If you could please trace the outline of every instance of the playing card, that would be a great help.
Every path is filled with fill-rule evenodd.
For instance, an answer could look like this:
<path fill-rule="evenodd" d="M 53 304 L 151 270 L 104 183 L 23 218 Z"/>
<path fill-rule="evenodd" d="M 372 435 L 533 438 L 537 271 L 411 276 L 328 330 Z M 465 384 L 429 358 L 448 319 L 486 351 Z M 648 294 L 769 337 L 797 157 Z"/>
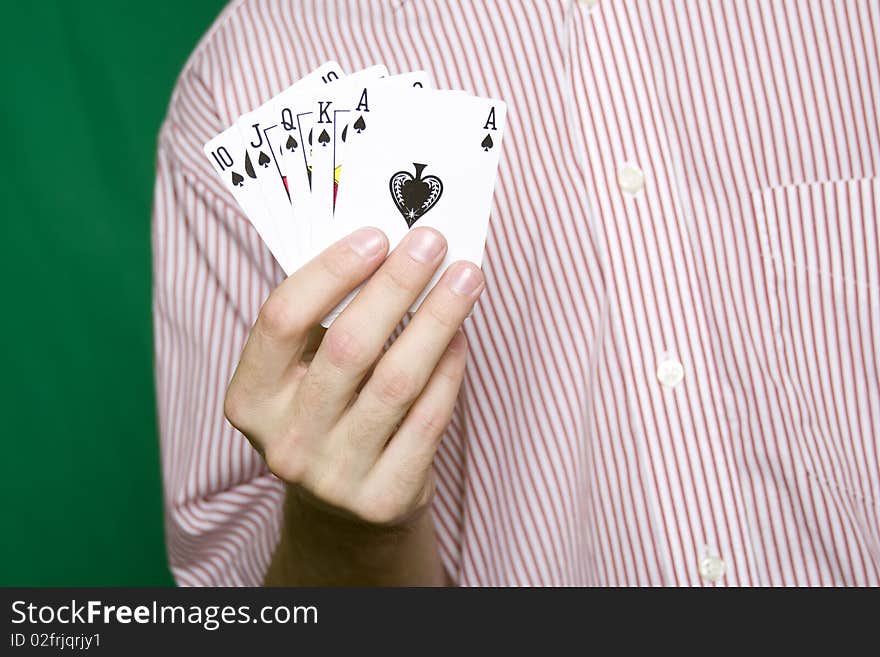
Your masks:
<path fill-rule="evenodd" d="M 447 238 L 448 250 L 444 262 L 429 285 L 412 307 L 415 311 L 442 273 L 454 261 L 465 259 L 481 266 L 497 168 L 506 118 L 506 106 L 504 101 L 443 93 L 376 87 L 371 92 L 378 110 L 371 112 L 370 128 L 347 146 L 345 171 L 340 181 L 330 237 L 337 239 L 364 225 L 377 226 L 387 234 L 392 249 L 414 226 L 431 226 Z M 326 319 L 328 324 L 350 300 L 351 295 Z"/>
<path fill-rule="evenodd" d="M 330 141 L 330 124 L 315 126 L 316 114 L 321 114 L 321 108 L 316 106 L 317 97 L 322 88 L 309 87 L 279 99 L 277 109 L 285 130 L 295 141 L 299 135 L 298 145 L 290 150 L 284 157 L 279 159 L 282 173 L 286 178 L 290 195 L 293 201 L 298 222 L 307 227 L 309 237 L 304 239 L 311 240 L 311 229 L 312 215 L 311 192 L 312 156 L 314 148 L 327 148 Z M 388 72 L 384 65 L 376 65 L 329 82 L 326 87 L 354 88 L 368 81 L 387 76 Z"/>
<path fill-rule="evenodd" d="M 255 181 L 259 188 L 269 220 L 274 224 L 276 233 L 281 241 L 284 254 L 284 261 L 279 261 L 286 273 L 290 273 L 299 259 L 300 237 L 294 224 L 289 196 L 283 182 L 276 156 L 277 150 L 273 140 L 277 140 L 281 132 L 274 118 L 271 106 L 267 104 L 256 110 L 242 115 L 235 125 L 239 132 L 249 160 L 259 173 Z"/>
<path fill-rule="evenodd" d="M 461 91 L 431 91 L 426 72 L 419 71 L 391 77 L 381 64 L 345 77 L 337 63 L 329 61 L 274 98 L 242 116 L 232 126 L 206 144 L 204 150 L 218 175 L 288 275 L 331 242 L 366 223 L 376 225 L 387 233 L 393 248 L 414 224 L 433 226 L 445 234 L 450 245 L 445 265 L 460 258 L 481 264 L 499 150 L 506 117 L 504 102 L 470 97 Z"/>
<path fill-rule="evenodd" d="M 278 224 L 278 231 L 289 255 L 289 265 L 284 267 L 286 273 L 291 273 L 301 265 L 310 252 L 308 241 L 310 233 L 306 212 L 299 207 L 309 199 L 295 198 L 289 188 L 287 173 L 296 163 L 302 148 L 300 135 L 293 120 L 290 107 L 303 97 L 309 97 L 320 87 L 342 78 L 344 74 L 339 64 L 329 60 L 253 112 L 240 118 L 238 124 L 244 135 L 252 135 L 250 147 L 259 142 L 258 127 L 271 150 L 269 168 L 277 173 L 277 179 L 271 182 L 267 176 L 262 183 L 272 188 L 264 191 L 269 208 Z"/>
<path fill-rule="evenodd" d="M 327 225 L 332 218 L 337 188 L 344 159 L 344 149 L 350 133 L 353 137 L 367 131 L 370 114 L 370 89 L 375 86 L 387 87 L 397 89 L 423 89 L 431 87 L 428 75 L 423 71 L 416 71 L 365 82 L 359 85 L 341 84 L 329 85 L 322 89 L 316 101 L 316 127 L 321 126 L 322 131 L 329 126 L 330 134 L 329 143 L 313 149 L 311 182 L 313 223 L 312 234 L 312 247 L 314 252 L 320 252 L 326 245 L 325 233 Z"/>
<path fill-rule="evenodd" d="M 348 130 L 343 149 L 342 156 L 344 160 L 345 153 L 352 148 L 355 148 L 362 135 L 366 132 L 366 124 L 360 120 L 363 115 L 357 112 L 351 120 L 352 127 Z M 371 94 L 369 105 L 371 112 L 382 113 L 385 108 L 385 103 L 395 103 L 400 102 L 391 90 L 387 93 L 377 94 Z M 430 89 L 434 98 L 463 97 L 470 97 L 467 92 L 460 90 L 436 90 L 426 84 L 425 89 Z M 337 190 L 343 178 L 341 167 L 337 174 Z M 401 85 L 400 91 L 405 91 L 405 85 Z M 413 84 L 413 89 L 419 89 Z"/>
<path fill-rule="evenodd" d="M 274 100 L 244 115 L 232 126 L 206 144 L 204 150 L 223 183 L 232 194 L 286 273 L 290 273 L 298 267 L 300 251 L 306 249 L 291 217 L 290 204 L 279 162 L 287 141 L 278 130 L 279 122 Z M 327 62 L 283 92 L 279 97 L 288 96 L 340 78 L 342 72 L 337 62 Z"/>
<path fill-rule="evenodd" d="M 266 103 L 273 108 L 273 115 L 282 129 L 277 158 L 280 171 L 285 187 L 289 189 L 288 172 L 300 161 L 304 140 L 299 130 L 295 116 L 295 108 L 309 102 L 314 92 L 323 85 L 332 83 L 344 77 L 341 67 L 335 62 L 328 62 L 323 65 L 282 92 Z M 294 205 L 297 199 L 291 198 Z"/>
<path fill-rule="evenodd" d="M 231 193 L 277 261 L 284 266 L 289 260 L 276 226 L 269 213 L 257 181 L 259 176 L 265 175 L 263 169 L 253 162 L 237 127 L 232 126 L 208 142 L 204 147 L 204 151 L 224 185 Z"/>

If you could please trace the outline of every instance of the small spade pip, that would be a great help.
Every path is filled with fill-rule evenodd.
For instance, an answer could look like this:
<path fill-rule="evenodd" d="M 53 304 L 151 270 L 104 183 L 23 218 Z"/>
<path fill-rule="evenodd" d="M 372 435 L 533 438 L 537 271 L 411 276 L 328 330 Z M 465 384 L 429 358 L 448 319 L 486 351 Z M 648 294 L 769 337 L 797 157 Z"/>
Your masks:
<path fill-rule="evenodd" d="M 265 152 L 261 151 L 259 155 L 258 160 L 259 165 L 265 168 L 269 167 L 270 159 Z"/>
<path fill-rule="evenodd" d="M 399 171 L 392 175 L 389 182 L 389 188 L 394 202 L 410 229 L 417 220 L 431 209 L 440 199 L 443 189 L 442 181 L 435 175 L 422 176 L 423 172 L 428 165 L 414 162 L 415 175 L 407 171 Z"/>
<path fill-rule="evenodd" d="M 291 135 L 288 138 L 284 146 L 290 151 L 295 151 L 298 146 L 297 140 Z"/>
<path fill-rule="evenodd" d="M 494 144 L 490 134 L 488 132 L 486 136 L 481 143 L 481 147 L 482 147 L 484 151 L 488 151 L 493 148 Z"/>
<path fill-rule="evenodd" d="M 353 126 L 357 133 L 362 133 L 366 128 L 366 124 L 364 120 L 363 115 L 362 115 L 354 122 Z"/>
<path fill-rule="evenodd" d="M 326 147 L 330 140 L 330 137 L 326 129 L 323 129 L 318 138 L 318 142 L 324 147 Z"/>

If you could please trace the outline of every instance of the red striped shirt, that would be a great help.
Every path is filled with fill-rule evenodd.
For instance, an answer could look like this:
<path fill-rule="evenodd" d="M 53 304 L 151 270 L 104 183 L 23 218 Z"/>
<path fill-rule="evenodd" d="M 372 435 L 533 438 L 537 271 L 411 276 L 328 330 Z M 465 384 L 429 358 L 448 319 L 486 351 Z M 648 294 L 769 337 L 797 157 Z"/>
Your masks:
<path fill-rule="evenodd" d="M 349 72 L 382 61 L 394 72 L 426 69 L 440 86 L 506 99 L 510 111 L 484 265 L 488 288 L 466 327 L 472 353 L 456 412 L 436 462 L 435 513 L 444 564 L 461 585 L 676 585 L 880 585 L 880 37 L 880 4 L 875 0 L 784 1 L 736 0 L 467 1 L 463 0 L 246 0 L 232 3 L 204 37 L 179 79 L 160 138 L 154 216 L 156 365 L 170 563 L 179 584 L 259 584 L 278 538 L 283 489 L 248 444 L 222 417 L 224 391 L 256 313 L 282 274 L 201 153 L 206 140 L 325 60 L 336 59 Z"/>

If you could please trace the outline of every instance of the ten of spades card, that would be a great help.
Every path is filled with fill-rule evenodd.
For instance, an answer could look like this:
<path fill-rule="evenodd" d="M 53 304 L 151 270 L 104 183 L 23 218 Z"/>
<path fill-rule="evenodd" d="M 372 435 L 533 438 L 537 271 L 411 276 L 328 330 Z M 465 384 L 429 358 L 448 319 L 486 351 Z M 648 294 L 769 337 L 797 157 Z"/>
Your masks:
<path fill-rule="evenodd" d="M 204 148 L 205 153 L 224 185 L 231 193 L 242 209 L 253 226 L 276 260 L 284 267 L 289 265 L 291 261 L 277 227 L 268 210 L 258 182 L 258 169 L 248 151 L 237 126 L 232 126 L 209 141 Z"/>

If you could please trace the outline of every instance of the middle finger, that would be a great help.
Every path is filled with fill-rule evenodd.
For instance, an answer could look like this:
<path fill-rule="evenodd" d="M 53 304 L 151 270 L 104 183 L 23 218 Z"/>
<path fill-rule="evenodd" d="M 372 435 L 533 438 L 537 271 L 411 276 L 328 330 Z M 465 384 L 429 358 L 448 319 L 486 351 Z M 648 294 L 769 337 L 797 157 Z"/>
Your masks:
<path fill-rule="evenodd" d="M 343 436 L 358 433 L 357 426 L 368 443 L 363 446 L 366 451 L 377 454 L 389 436 L 421 392 L 455 333 L 470 311 L 484 286 L 482 274 L 476 265 L 464 261 L 453 264 L 431 291 L 406 328 L 376 366 L 345 418 L 348 431 L 342 431 Z"/>
<path fill-rule="evenodd" d="M 304 421 L 317 424 L 324 428 L 330 427 L 346 408 L 363 378 L 379 356 L 388 338 L 440 264 L 446 251 L 446 242 L 442 235 L 434 229 L 423 227 L 410 232 L 327 331 L 317 352 L 297 392 L 297 402 Z"/>

